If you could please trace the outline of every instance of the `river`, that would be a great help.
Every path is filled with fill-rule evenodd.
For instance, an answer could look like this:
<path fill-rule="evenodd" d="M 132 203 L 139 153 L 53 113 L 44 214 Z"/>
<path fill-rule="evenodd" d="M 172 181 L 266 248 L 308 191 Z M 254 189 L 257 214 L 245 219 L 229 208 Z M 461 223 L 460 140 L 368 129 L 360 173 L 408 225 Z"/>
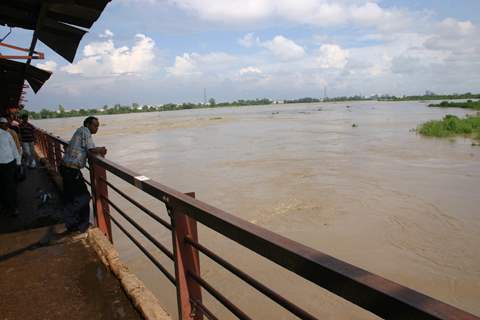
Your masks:
<path fill-rule="evenodd" d="M 260 226 L 475 314 L 480 315 L 480 148 L 472 146 L 469 138 L 438 139 L 422 137 L 412 130 L 425 121 L 440 119 L 446 114 L 465 115 L 468 110 L 429 108 L 422 102 L 348 102 L 259 106 L 100 116 L 101 127 L 94 138 L 97 144 L 107 146 L 109 159 L 182 192 L 195 191 L 197 198 Z M 321 319 L 376 319 L 372 315 L 291 274 L 211 231 L 199 228 L 200 241 L 223 257 L 267 284 Z M 247 287 L 239 280 L 207 259 L 201 258 L 202 276 L 251 315 L 259 319 L 295 319 L 290 314 Z M 156 294 L 172 315 L 176 314 L 174 287 L 155 268 L 116 228 L 114 238 L 123 258 Z M 71 118 L 34 121 L 36 125 L 68 139 L 83 119 Z M 117 200 L 164 243 L 170 247 L 170 235 L 124 202 Z M 153 210 L 167 217 L 160 203 L 113 179 L 123 189 L 141 199 Z M 234 319 L 231 314 L 205 294 L 205 301 L 221 319 Z M 170 267 L 170 262 L 159 253 L 160 260 Z"/>

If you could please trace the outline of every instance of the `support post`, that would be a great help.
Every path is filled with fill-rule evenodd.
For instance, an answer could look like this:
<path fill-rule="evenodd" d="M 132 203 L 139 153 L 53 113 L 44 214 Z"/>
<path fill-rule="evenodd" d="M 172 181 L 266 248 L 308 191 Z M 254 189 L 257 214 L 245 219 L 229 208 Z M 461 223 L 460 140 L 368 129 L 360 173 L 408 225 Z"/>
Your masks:
<path fill-rule="evenodd" d="M 187 274 L 189 272 L 194 274 L 200 276 L 200 267 L 199 254 L 197 250 L 186 243 L 185 239 L 187 236 L 193 240 L 198 241 L 197 225 L 196 220 L 192 219 L 179 209 L 173 208 L 167 206 L 172 219 L 172 237 L 175 262 L 175 269 L 177 296 L 177 300 L 179 320 L 202 320 L 203 316 L 202 311 L 194 307 L 190 300 L 202 301 L 201 289 L 200 285 L 190 279 Z M 186 193 L 190 196 L 195 197 L 195 193 Z"/>
<path fill-rule="evenodd" d="M 47 143 L 47 158 L 49 163 L 51 167 L 55 167 L 56 164 L 55 163 L 54 153 L 53 140 L 51 137 L 47 137 L 46 139 Z"/>
<path fill-rule="evenodd" d="M 96 224 L 97 226 L 109 240 L 113 243 L 109 210 L 108 195 L 108 186 L 106 182 L 106 169 L 97 164 L 89 155 L 90 176 L 92 199 Z"/>
<path fill-rule="evenodd" d="M 54 142 L 55 158 L 55 169 L 58 173 L 59 172 L 59 168 L 61 164 L 62 160 L 61 146 L 59 142 L 57 141 Z"/>

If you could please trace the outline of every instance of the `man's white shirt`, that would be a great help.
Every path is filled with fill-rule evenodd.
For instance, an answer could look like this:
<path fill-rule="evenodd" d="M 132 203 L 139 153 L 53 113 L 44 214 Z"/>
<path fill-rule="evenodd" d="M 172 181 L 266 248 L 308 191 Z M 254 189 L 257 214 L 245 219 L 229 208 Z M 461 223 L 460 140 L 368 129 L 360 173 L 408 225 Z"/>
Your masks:
<path fill-rule="evenodd" d="M 18 152 L 17 147 L 13 138 L 10 133 L 0 128 L 0 164 L 6 164 L 16 160 L 17 165 L 21 165 L 21 158 Z"/>

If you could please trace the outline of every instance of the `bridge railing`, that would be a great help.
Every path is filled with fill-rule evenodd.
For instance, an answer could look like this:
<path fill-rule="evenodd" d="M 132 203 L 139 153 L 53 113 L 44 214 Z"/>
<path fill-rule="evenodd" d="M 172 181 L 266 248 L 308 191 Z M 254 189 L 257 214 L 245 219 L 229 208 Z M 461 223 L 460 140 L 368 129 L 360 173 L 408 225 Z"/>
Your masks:
<path fill-rule="evenodd" d="M 199 255 L 201 253 L 245 282 L 298 318 L 303 319 L 317 319 L 316 317 L 285 298 L 215 253 L 204 243 L 199 243 L 197 231 L 197 222 L 232 240 L 303 278 L 382 318 L 391 319 L 480 319 L 473 315 L 401 285 L 255 225 L 195 198 L 193 193 L 186 194 L 182 193 L 102 157 L 89 155 L 90 182 L 96 222 L 101 231 L 112 241 L 111 221 L 129 238 L 176 288 L 179 319 L 218 319 L 202 301 L 202 288 L 222 304 L 239 319 L 252 319 L 248 315 L 220 292 L 201 275 Z M 127 213 L 114 203 L 109 195 L 109 190 L 113 191 L 135 206 L 163 227 L 171 231 L 173 252 L 167 248 Z M 166 221 L 124 192 L 107 179 L 107 172 L 123 180 L 164 203 L 171 221 Z M 42 130 L 37 130 L 37 144 L 52 167 L 58 170 L 67 142 Z M 174 263 L 175 274 L 171 274 L 166 267 L 119 222 L 119 215 L 124 219 Z M 111 209 L 116 212 L 112 216 Z"/>

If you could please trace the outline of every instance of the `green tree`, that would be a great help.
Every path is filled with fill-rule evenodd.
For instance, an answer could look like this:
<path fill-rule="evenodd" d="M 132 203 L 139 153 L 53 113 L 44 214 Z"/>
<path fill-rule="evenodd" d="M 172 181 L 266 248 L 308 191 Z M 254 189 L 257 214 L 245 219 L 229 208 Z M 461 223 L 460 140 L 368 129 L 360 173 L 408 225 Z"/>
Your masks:
<path fill-rule="evenodd" d="M 216 102 L 214 98 L 213 97 L 209 99 L 209 104 L 213 106 L 214 105 L 216 105 Z"/>

